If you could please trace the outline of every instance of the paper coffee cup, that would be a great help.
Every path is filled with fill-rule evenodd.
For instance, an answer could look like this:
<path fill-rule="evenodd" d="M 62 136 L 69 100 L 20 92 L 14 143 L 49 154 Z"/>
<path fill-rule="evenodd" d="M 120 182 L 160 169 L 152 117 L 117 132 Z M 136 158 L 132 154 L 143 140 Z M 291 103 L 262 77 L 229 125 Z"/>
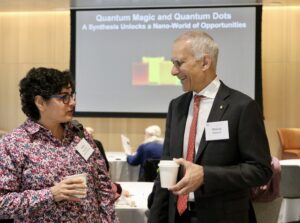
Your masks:
<path fill-rule="evenodd" d="M 83 180 L 84 184 L 87 185 L 87 173 L 81 173 L 83 174 L 79 174 L 67 176 L 66 175 L 65 179 L 79 179 Z M 86 197 L 86 191 L 88 190 L 84 189 L 77 189 L 84 192 L 85 192 L 85 195 L 74 195 L 74 197 L 80 198 L 84 198 Z"/>
<path fill-rule="evenodd" d="M 176 184 L 178 172 L 179 166 L 175 161 L 171 160 L 161 160 L 158 165 L 159 166 L 160 180 L 162 189 L 163 188 L 168 188 Z"/>

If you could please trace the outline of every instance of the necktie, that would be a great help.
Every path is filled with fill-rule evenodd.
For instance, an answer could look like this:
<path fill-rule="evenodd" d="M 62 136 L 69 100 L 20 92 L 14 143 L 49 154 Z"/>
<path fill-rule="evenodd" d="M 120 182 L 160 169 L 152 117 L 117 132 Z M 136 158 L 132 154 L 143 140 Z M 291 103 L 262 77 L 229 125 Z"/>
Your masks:
<path fill-rule="evenodd" d="M 201 96 L 197 95 L 194 96 L 193 113 L 193 117 L 190 129 L 189 136 L 188 144 L 187 155 L 186 160 L 189 161 L 193 162 L 195 150 L 195 142 L 197 130 L 197 123 L 198 119 L 199 107 Z M 187 209 L 187 205 L 188 195 L 179 195 L 178 197 L 177 204 L 177 208 L 179 215 L 182 215 L 185 210 Z"/>

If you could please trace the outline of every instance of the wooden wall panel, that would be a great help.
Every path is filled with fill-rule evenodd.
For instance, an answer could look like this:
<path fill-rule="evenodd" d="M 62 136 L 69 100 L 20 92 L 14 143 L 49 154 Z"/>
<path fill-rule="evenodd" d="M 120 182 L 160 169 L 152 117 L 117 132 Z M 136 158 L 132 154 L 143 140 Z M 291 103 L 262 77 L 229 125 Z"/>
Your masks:
<path fill-rule="evenodd" d="M 299 89 L 300 77 L 299 73 L 300 53 L 300 45 L 299 43 L 300 31 L 297 24 L 300 24 L 300 7 L 292 6 L 269 6 L 263 8 L 262 42 L 263 58 L 263 88 L 265 115 L 266 119 L 265 122 L 272 152 L 273 155 L 280 157 L 281 150 L 279 140 L 277 133 L 277 128 L 284 127 L 296 127 L 300 128 L 300 119 L 299 112 L 300 108 L 299 99 L 300 94 Z"/>
<path fill-rule="evenodd" d="M 69 68 L 70 48 L 70 17 L 69 12 L 19 12 L 17 13 L 0 13 L 0 94 L 0 128 L 9 131 L 21 124 L 26 118 L 21 109 L 18 90 L 18 84 L 20 80 L 30 68 L 42 66 L 58 68 L 63 70 Z M 120 133 L 126 134 L 130 137 L 133 148 L 136 148 L 143 139 L 145 127 L 152 124 L 158 124 L 164 132 L 165 119 L 115 118 L 76 118 L 85 125 L 95 128 L 95 138 L 101 140 L 107 150 L 117 151 L 121 150 Z"/>
<path fill-rule="evenodd" d="M 263 57 L 262 58 L 263 66 L 265 62 L 282 62 L 285 56 L 286 51 L 285 46 L 287 36 L 285 31 L 287 24 L 287 13 L 281 7 L 277 7 L 263 7 L 262 28 L 262 53 Z"/>
<path fill-rule="evenodd" d="M 10 13 L 1 13 L 0 16 L 2 22 L 1 23 L 1 34 L 2 38 L 1 43 L 1 49 L 2 58 L 1 62 L 6 63 L 17 63 L 18 61 L 19 49 L 19 43 L 18 39 L 20 30 L 19 25 L 20 17 L 14 15 Z"/>
<path fill-rule="evenodd" d="M 70 48 L 70 23 L 69 12 L 37 12 L 31 13 L 22 12 L 18 13 L 0 13 L 0 128 L 9 131 L 21 124 L 25 118 L 21 110 L 18 92 L 18 82 L 31 67 L 45 66 L 65 69 L 69 68 Z M 264 110 L 266 127 L 273 155 L 280 156 L 280 147 L 276 129 L 280 127 L 300 127 L 300 120 L 299 115 L 300 105 L 298 101 L 300 94 L 298 87 L 300 80 L 299 70 L 300 56 L 300 44 L 298 44 L 300 33 L 298 26 L 300 22 L 300 8 L 288 6 L 269 6 L 263 8 L 262 45 L 263 79 Z M 151 124 L 158 124 L 164 131 L 165 119 L 119 118 L 78 118 L 85 126 L 92 126 L 95 130 L 95 137 L 101 140 L 107 150 L 121 151 L 120 134 L 125 133 L 130 137 L 134 148 L 143 140 L 144 128 Z"/>
<path fill-rule="evenodd" d="M 165 130 L 165 119 L 156 119 L 152 118 L 148 119 L 136 118 L 75 118 L 86 126 L 90 126 L 94 128 L 95 132 L 94 137 L 100 140 L 103 144 L 106 150 L 114 151 L 118 151 L 122 150 L 121 143 L 120 134 L 126 134 L 130 138 L 131 142 L 132 148 L 136 149 L 139 144 L 144 140 L 144 131 L 147 126 L 155 124 L 160 126 L 163 133 Z"/>
<path fill-rule="evenodd" d="M 19 109 L 18 96 L 18 91 L 15 74 L 19 73 L 18 72 L 18 68 L 15 64 L 9 63 L 11 64 L 0 64 L 0 119 L 0 129 L 5 130 L 10 130 L 12 125 L 14 125 L 16 119 L 20 113 Z"/>

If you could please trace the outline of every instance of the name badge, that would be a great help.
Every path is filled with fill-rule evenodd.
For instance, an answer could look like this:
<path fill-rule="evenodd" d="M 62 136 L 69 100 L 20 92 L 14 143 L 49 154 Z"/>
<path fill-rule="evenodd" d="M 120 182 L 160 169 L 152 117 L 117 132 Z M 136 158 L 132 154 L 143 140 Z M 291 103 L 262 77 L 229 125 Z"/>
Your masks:
<path fill-rule="evenodd" d="M 87 161 L 92 154 L 93 154 L 94 150 L 87 141 L 83 138 L 77 145 L 75 148 L 76 148 L 76 149 L 83 158 Z"/>
<path fill-rule="evenodd" d="M 229 139 L 228 121 L 220 121 L 216 122 L 210 122 L 206 123 L 205 132 L 206 140 L 209 141 L 216 140 L 220 140 Z"/>

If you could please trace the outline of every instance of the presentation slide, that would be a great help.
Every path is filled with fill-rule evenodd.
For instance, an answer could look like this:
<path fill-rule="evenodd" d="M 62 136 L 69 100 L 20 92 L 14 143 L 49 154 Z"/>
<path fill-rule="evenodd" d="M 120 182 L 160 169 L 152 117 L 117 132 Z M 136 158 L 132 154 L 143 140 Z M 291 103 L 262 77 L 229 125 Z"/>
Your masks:
<path fill-rule="evenodd" d="M 72 28 L 75 35 L 73 46 L 74 59 L 73 64 L 76 82 L 76 114 L 95 115 L 119 114 L 121 116 L 131 116 L 145 114 L 166 114 L 170 100 L 177 97 L 183 93 L 180 82 L 177 78 L 171 75 L 172 64 L 170 60 L 173 42 L 181 33 L 190 30 L 202 30 L 208 32 L 218 44 L 220 49 L 217 70 L 217 74 L 222 81 L 229 86 L 245 93 L 254 98 L 255 90 L 256 7 L 221 7 L 219 8 L 180 8 L 158 9 L 86 10 L 74 11 L 75 15 L 72 20 Z"/>

